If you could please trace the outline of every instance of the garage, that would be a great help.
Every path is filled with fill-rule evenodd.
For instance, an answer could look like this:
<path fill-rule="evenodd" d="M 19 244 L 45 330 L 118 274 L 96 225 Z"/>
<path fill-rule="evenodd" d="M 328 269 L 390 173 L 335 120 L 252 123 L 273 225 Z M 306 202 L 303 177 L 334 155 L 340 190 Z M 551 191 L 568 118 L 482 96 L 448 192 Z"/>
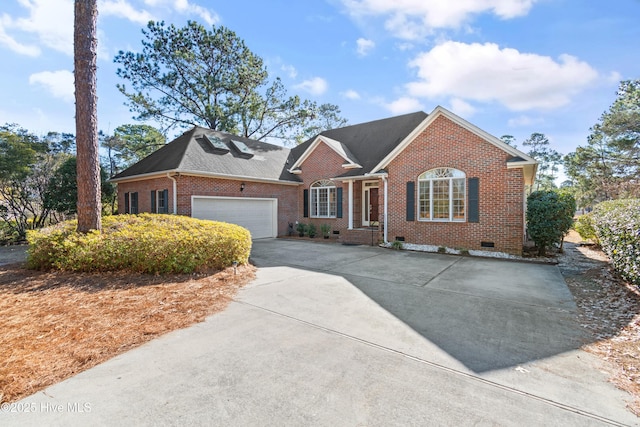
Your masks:
<path fill-rule="evenodd" d="M 226 222 L 236 224 L 246 228 L 250 231 L 253 239 L 277 237 L 277 199 L 265 198 L 241 198 L 225 197 L 203 196 L 192 196 L 192 217 L 196 218 Z"/>

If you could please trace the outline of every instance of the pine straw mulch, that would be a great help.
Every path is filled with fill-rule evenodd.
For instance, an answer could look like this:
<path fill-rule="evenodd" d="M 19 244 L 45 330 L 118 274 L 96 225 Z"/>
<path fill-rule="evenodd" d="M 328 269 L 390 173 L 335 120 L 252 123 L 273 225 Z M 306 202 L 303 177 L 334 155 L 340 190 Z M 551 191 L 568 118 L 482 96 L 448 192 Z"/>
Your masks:
<path fill-rule="evenodd" d="M 607 257 L 597 247 L 581 245 L 581 238 L 573 230 L 565 242 L 565 253 L 559 257 L 559 266 L 573 295 L 579 310 L 579 320 L 583 328 L 590 334 L 591 340 L 582 348 L 604 359 L 610 367 L 610 380 L 621 389 L 629 393 L 632 397 L 627 406 L 635 415 L 640 416 L 640 289 L 619 278 L 612 269 Z"/>
<path fill-rule="evenodd" d="M 123 273 L 102 273 L 98 274 L 30 271 L 21 264 L 0 265 L 0 384 L 0 402 L 14 402 L 161 335 L 204 320 L 206 316 L 222 310 L 227 306 L 239 289 L 255 277 L 255 268 L 251 266 L 239 266 L 235 275 L 233 268 L 211 274 L 158 276 Z"/>

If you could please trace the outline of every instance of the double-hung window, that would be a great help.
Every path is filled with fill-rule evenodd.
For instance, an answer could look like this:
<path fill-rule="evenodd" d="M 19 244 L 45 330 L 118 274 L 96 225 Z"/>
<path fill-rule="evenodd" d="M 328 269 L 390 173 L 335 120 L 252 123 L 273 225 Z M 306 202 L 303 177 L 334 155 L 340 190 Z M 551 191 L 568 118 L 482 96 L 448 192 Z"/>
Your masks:
<path fill-rule="evenodd" d="M 136 192 L 128 192 L 124 194 L 125 198 L 125 213 L 128 214 L 137 214 L 138 212 L 138 193 Z"/>
<path fill-rule="evenodd" d="M 163 190 L 151 190 L 151 213 L 168 213 L 168 190 L 167 189 Z"/>
<path fill-rule="evenodd" d="M 465 221 L 466 176 L 462 171 L 451 168 L 436 168 L 423 173 L 418 178 L 419 216 L 419 220 L 426 221 Z"/>
<path fill-rule="evenodd" d="M 316 181 L 311 186 L 309 195 L 310 199 L 311 217 L 326 218 L 336 218 L 336 186 L 332 181 L 328 180 Z"/>

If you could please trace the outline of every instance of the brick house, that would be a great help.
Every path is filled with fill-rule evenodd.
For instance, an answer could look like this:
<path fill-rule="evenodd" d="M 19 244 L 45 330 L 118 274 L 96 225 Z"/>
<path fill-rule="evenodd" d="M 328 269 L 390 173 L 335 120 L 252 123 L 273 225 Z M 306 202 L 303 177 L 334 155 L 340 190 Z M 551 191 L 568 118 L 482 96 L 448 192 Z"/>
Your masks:
<path fill-rule="evenodd" d="M 525 235 L 526 188 L 533 183 L 537 164 L 532 158 L 441 107 L 428 114 L 419 112 L 326 131 L 292 149 L 197 127 L 193 128 L 159 150 L 112 178 L 118 185 L 118 204 L 121 213 L 164 212 L 237 223 L 249 228 L 254 238 L 283 236 L 290 232 L 290 225 L 299 222 L 330 225 L 332 237 L 346 243 L 374 244 L 397 240 L 409 243 L 457 248 L 491 250 L 515 254 L 521 254 Z"/>

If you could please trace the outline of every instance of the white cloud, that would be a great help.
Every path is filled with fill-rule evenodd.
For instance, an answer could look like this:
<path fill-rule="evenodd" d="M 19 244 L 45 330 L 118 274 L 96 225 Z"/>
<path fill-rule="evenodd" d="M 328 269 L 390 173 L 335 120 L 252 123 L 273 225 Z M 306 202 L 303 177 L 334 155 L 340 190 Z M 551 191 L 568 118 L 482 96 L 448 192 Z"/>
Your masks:
<path fill-rule="evenodd" d="M 326 92 L 328 85 L 326 81 L 322 78 L 318 77 L 314 77 L 314 78 L 306 80 L 301 83 L 294 86 L 295 89 L 299 89 L 308 92 L 313 95 L 320 95 Z"/>
<path fill-rule="evenodd" d="M 451 111 L 458 115 L 462 117 L 468 118 L 474 114 L 476 110 L 472 105 L 465 101 L 461 99 L 457 98 L 453 98 L 450 102 L 450 107 Z"/>
<path fill-rule="evenodd" d="M 208 9 L 193 3 L 188 0 L 144 0 L 145 4 L 151 7 L 163 7 L 184 15 L 192 14 L 197 16 L 209 25 L 217 24 L 220 20 L 219 16 L 214 12 L 213 12 Z"/>
<path fill-rule="evenodd" d="M 12 20 L 8 15 L 0 16 L 0 46 L 4 46 L 17 53 L 20 54 L 34 57 L 40 55 L 41 51 L 38 47 L 34 45 L 24 44 L 19 42 L 14 38 L 7 34 L 5 30 L 5 26 L 11 26 Z"/>
<path fill-rule="evenodd" d="M 408 113 L 425 109 L 418 99 L 410 97 L 402 97 L 384 106 L 392 113 L 396 115 Z"/>
<path fill-rule="evenodd" d="M 127 19 L 138 24 L 145 25 L 151 20 L 155 20 L 154 16 L 146 10 L 136 10 L 127 0 L 104 0 L 99 3 L 98 9 L 101 16 L 114 16 Z"/>
<path fill-rule="evenodd" d="M 4 44 L 16 52 L 36 56 L 41 51 L 38 47 L 22 42 L 18 42 L 16 36 L 9 36 L 5 31 L 10 30 L 34 35 L 38 43 L 50 48 L 71 55 L 73 54 L 73 23 L 74 9 L 72 0 L 19 0 L 19 3 L 30 12 L 27 17 L 13 18 L 8 15 L 3 15 L 0 26 L 4 28 L 4 32 L 0 27 L 0 43 L 4 40 Z"/>
<path fill-rule="evenodd" d="M 519 116 L 508 120 L 508 127 L 527 127 L 543 123 L 545 121 L 539 117 L 535 118 L 530 116 L 524 115 Z"/>
<path fill-rule="evenodd" d="M 610 73 L 608 77 L 608 81 L 611 83 L 618 83 L 622 80 L 622 76 L 619 72 L 615 71 L 614 71 Z"/>
<path fill-rule="evenodd" d="M 553 109 L 568 104 L 572 97 L 589 85 L 598 77 L 598 73 L 587 63 L 568 55 L 560 55 L 558 62 L 547 56 L 524 53 L 509 48 L 501 49 L 495 44 L 470 44 L 448 41 L 435 47 L 430 51 L 422 53 L 408 64 L 418 69 L 419 80 L 406 85 L 409 95 L 415 97 L 436 97 L 445 96 L 482 102 L 500 102 L 510 109 L 516 111 L 535 109 Z"/>
<path fill-rule="evenodd" d="M 67 70 L 60 70 L 58 71 L 44 71 L 30 75 L 29 82 L 32 85 L 40 85 L 55 97 L 63 100 L 66 102 L 74 102 L 74 78 L 73 73 Z"/>
<path fill-rule="evenodd" d="M 281 65 L 281 70 L 285 72 L 289 77 L 293 79 L 297 77 L 298 73 L 297 74 L 297 70 L 294 66 L 290 65 L 285 64 Z"/>
<path fill-rule="evenodd" d="M 385 27 L 396 36 L 405 39 L 416 39 L 428 34 L 435 29 L 450 28 L 459 28 L 476 14 L 491 13 L 502 19 L 508 19 L 527 14 L 536 0 L 412 0 L 342 0 L 348 11 L 354 16 L 359 18 L 365 16 L 386 16 Z"/>
<path fill-rule="evenodd" d="M 357 100 L 361 98 L 360 94 L 356 91 L 351 89 L 341 93 L 341 95 L 348 99 L 353 100 Z"/>
<path fill-rule="evenodd" d="M 358 38 L 356 42 L 357 46 L 357 51 L 358 55 L 363 56 L 365 56 L 369 54 L 371 50 L 375 47 L 375 42 L 371 40 L 362 38 Z"/>

